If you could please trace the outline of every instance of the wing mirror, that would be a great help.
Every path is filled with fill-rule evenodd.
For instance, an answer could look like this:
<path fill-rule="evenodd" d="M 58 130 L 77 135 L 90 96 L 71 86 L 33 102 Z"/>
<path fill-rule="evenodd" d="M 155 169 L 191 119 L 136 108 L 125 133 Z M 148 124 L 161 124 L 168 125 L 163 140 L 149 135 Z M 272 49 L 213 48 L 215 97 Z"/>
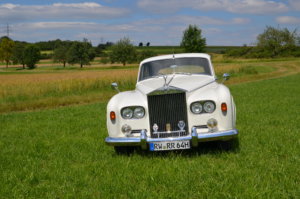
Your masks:
<path fill-rule="evenodd" d="M 225 81 L 230 79 L 230 74 L 226 73 L 224 73 L 223 76 L 223 82 L 222 83 L 226 82 Z"/>
<path fill-rule="evenodd" d="M 118 92 L 120 92 L 119 87 L 118 89 L 118 84 L 115 82 L 114 81 L 111 85 L 111 87 L 117 91 Z"/>
<path fill-rule="evenodd" d="M 229 79 L 230 78 L 230 74 L 226 73 L 224 73 L 223 76 L 223 78 L 225 81 Z"/>

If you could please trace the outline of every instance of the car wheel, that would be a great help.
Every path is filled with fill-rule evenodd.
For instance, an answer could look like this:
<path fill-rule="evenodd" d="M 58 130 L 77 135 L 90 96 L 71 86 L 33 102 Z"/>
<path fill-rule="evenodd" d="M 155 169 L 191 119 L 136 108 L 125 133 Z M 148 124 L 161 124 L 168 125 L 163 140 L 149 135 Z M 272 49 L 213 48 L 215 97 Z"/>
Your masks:
<path fill-rule="evenodd" d="M 114 146 L 114 149 L 117 154 L 122 155 L 129 155 L 133 153 L 134 151 L 134 147 L 124 146 Z"/>

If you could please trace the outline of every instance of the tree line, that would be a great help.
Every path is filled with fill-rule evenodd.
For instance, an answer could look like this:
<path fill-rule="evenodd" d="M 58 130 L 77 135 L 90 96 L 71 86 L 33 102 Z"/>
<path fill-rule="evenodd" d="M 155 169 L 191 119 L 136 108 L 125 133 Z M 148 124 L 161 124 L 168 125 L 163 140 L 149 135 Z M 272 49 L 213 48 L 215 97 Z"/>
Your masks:
<path fill-rule="evenodd" d="M 0 60 L 5 62 L 7 68 L 10 63 L 19 64 L 23 67 L 34 68 L 41 58 L 51 59 L 55 62 L 60 63 L 65 67 L 67 63 L 72 65 L 75 64 L 79 64 L 81 68 L 85 65 L 89 65 L 91 61 L 93 61 L 96 56 L 102 57 L 101 61 L 104 63 L 121 63 L 123 64 L 135 62 L 148 57 L 156 55 L 152 50 L 145 49 L 138 53 L 129 38 L 123 38 L 115 43 L 109 42 L 93 47 L 91 43 L 87 39 L 83 39 L 83 41 L 63 41 L 58 39 L 56 40 L 44 42 L 39 42 L 32 44 L 26 42 L 14 41 L 8 37 L 2 37 L 0 40 Z M 44 51 L 50 51 L 50 53 L 41 54 L 41 49 Z M 145 45 L 150 46 L 150 41 Z M 105 52 L 107 49 L 108 53 Z"/>
<path fill-rule="evenodd" d="M 34 44 L 30 44 L 25 42 L 14 41 L 7 37 L 2 37 L 0 40 L 0 60 L 5 61 L 7 68 L 10 63 L 21 64 L 23 67 L 34 68 L 36 64 L 42 57 L 40 49 L 44 50 L 48 50 L 52 52 L 48 58 L 52 58 L 56 62 L 62 63 L 64 67 L 68 64 L 79 64 L 81 68 L 85 65 L 89 65 L 92 60 L 97 56 L 101 57 L 101 63 L 121 63 L 125 65 L 128 63 L 133 63 L 155 55 L 157 54 L 146 46 L 151 46 L 149 41 L 142 50 L 138 51 L 129 38 L 125 37 L 115 43 L 109 42 L 93 47 L 91 43 L 87 39 L 83 39 L 83 41 L 62 41 L 58 39 L 56 40 L 45 42 L 38 42 Z M 236 48 L 225 52 L 226 56 L 252 58 L 268 58 L 288 56 L 300 57 L 300 38 L 297 34 L 297 30 L 290 31 L 286 28 L 283 29 L 267 26 L 263 33 L 258 35 L 256 45 L 249 47 L 245 45 L 240 48 Z M 180 45 L 185 51 L 190 53 L 195 52 L 205 52 L 206 40 L 202 35 L 202 31 L 197 25 L 189 25 L 184 31 Z M 143 46 L 143 43 L 140 42 L 138 46 Z"/>
<path fill-rule="evenodd" d="M 297 35 L 297 30 L 291 31 L 286 28 L 278 28 L 267 26 L 263 33 L 259 34 L 257 37 L 257 41 L 255 46 L 249 46 L 245 45 L 241 48 L 230 50 L 226 52 L 227 56 L 235 57 L 254 58 L 264 58 L 287 57 L 300 57 L 300 38 L 298 34 Z"/>

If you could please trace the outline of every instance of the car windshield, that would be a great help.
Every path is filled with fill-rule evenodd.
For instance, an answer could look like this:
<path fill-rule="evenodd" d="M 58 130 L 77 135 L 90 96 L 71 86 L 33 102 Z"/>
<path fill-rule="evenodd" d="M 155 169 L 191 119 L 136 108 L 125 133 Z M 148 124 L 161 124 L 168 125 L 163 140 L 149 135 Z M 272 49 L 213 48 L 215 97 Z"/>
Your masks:
<path fill-rule="evenodd" d="M 141 67 L 139 81 L 153 77 L 170 74 L 198 74 L 211 75 L 208 59 L 199 57 L 187 57 L 183 58 L 167 59 L 153 61 L 144 63 Z"/>

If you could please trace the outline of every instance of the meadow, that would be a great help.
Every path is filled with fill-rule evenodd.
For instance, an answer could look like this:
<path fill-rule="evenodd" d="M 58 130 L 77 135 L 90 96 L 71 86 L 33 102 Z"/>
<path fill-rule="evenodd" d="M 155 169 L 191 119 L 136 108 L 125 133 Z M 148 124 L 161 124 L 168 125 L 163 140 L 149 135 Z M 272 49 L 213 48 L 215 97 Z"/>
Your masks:
<path fill-rule="evenodd" d="M 119 156 L 114 153 L 113 148 L 105 145 L 103 140 L 106 136 L 105 121 L 105 109 L 106 103 L 95 103 L 88 105 L 65 107 L 56 109 L 28 112 L 1 114 L 0 152 L 0 198 L 298 198 L 300 193 L 299 184 L 300 175 L 299 168 L 300 161 L 299 118 L 299 90 L 300 74 L 297 75 L 251 83 L 246 83 L 230 86 L 237 105 L 237 127 L 240 132 L 240 149 L 236 151 L 225 150 L 216 143 L 202 145 L 197 149 L 186 152 L 156 153 L 145 153 L 139 150 L 131 156 Z"/>
<path fill-rule="evenodd" d="M 96 61 L 91 65 L 81 69 L 77 66 L 68 66 L 64 68 L 58 65 L 51 66 L 42 61 L 35 70 L 21 69 L 20 67 L 0 68 L 0 113 L 15 111 L 25 111 L 46 108 L 79 104 L 85 104 L 95 102 L 106 102 L 115 92 L 110 85 L 113 82 L 117 82 L 121 90 L 127 90 L 134 89 L 138 70 L 138 64 L 133 64 L 126 66 L 101 64 Z M 291 58 L 279 59 L 266 59 L 262 60 L 250 59 L 230 59 L 218 54 L 213 54 L 212 56 L 216 74 L 221 79 L 223 73 L 231 73 L 232 79 L 225 84 L 237 84 L 243 82 L 255 81 L 293 74 L 299 72 L 300 59 Z"/>
<path fill-rule="evenodd" d="M 118 81 L 121 90 L 134 89 L 138 65 L 129 66 L 125 69 L 119 66 L 91 66 L 81 69 L 75 66 L 66 68 L 43 66 L 34 70 L 0 69 L 0 122 L 1 126 L 0 137 L 0 198 L 300 198 L 300 141 L 299 137 L 300 105 L 300 59 L 289 58 L 270 60 L 231 59 L 213 54 L 214 65 L 218 76 L 225 72 L 232 73 L 232 78 L 226 82 L 234 97 L 237 108 L 237 127 L 239 131 L 240 148 L 236 150 L 227 149 L 217 142 L 202 144 L 197 148 L 190 151 L 164 152 L 155 153 L 138 150 L 130 156 L 116 155 L 112 147 L 105 145 L 104 139 L 107 135 L 105 121 L 106 102 L 115 92 L 109 87 L 112 81 Z"/>

